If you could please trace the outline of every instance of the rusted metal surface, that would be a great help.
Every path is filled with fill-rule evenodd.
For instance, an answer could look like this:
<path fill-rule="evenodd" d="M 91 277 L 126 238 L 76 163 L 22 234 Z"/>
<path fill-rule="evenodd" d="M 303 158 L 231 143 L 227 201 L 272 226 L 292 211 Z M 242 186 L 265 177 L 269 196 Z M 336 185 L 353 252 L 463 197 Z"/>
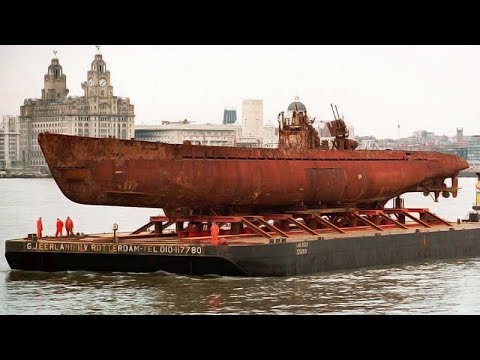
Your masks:
<path fill-rule="evenodd" d="M 349 150 L 289 150 L 177 145 L 105 138 L 84 138 L 65 135 L 44 133 L 39 135 L 39 141 L 55 180 L 66 197 L 75 202 L 86 204 L 163 208 L 168 215 L 179 214 L 189 215 L 207 213 L 212 209 L 219 214 L 227 214 L 271 212 L 280 213 L 311 208 L 353 206 L 366 208 L 379 208 L 389 200 L 406 192 L 423 192 L 443 186 L 445 178 L 455 178 L 460 170 L 469 167 L 464 160 L 456 156 L 430 152 L 422 152 Z"/>
<path fill-rule="evenodd" d="M 45 133 L 39 134 L 38 140 L 54 178 L 64 195 L 74 202 L 85 204 L 161 208 L 170 216 L 259 214 L 264 213 L 283 213 L 313 209 L 346 207 L 381 210 L 387 201 L 407 192 L 433 192 L 438 200 L 439 194 L 456 196 L 458 190 L 457 177 L 459 171 L 468 167 L 467 162 L 456 156 L 432 152 L 413 152 L 382 150 L 355 150 L 356 142 L 349 139 L 344 121 L 338 116 L 328 125 L 335 138 L 332 149 L 326 150 L 329 144 L 321 144 L 318 135 L 305 111 L 293 111 L 289 119 L 282 112 L 279 116 L 279 149 L 205 146 L 186 144 L 178 145 L 109 138 L 94 138 Z M 452 187 L 448 188 L 444 182 L 446 178 L 452 178 Z"/>
<path fill-rule="evenodd" d="M 316 130 L 312 125 L 312 122 L 306 113 L 306 111 L 293 111 L 290 118 L 285 116 L 285 112 L 281 112 L 278 117 L 279 127 L 279 148 L 287 150 L 292 149 L 317 149 L 321 148 L 320 139 Z"/>

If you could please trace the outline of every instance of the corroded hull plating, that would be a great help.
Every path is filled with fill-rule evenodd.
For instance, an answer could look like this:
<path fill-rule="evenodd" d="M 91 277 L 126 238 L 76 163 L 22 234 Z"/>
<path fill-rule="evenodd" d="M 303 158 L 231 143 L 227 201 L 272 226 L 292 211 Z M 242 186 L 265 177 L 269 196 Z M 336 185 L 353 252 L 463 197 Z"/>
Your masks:
<path fill-rule="evenodd" d="M 54 178 L 64 195 L 72 201 L 84 204 L 163 208 L 168 213 L 181 212 L 197 213 L 212 210 L 221 212 L 286 211 L 293 208 L 348 205 L 367 206 L 382 203 L 406 192 L 432 190 L 446 178 L 455 177 L 459 171 L 469 166 L 464 160 L 456 156 L 432 152 L 413 152 L 378 150 L 374 151 L 360 150 L 292 150 L 179 145 L 109 138 L 90 138 L 48 133 L 41 133 L 38 140 Z"/>

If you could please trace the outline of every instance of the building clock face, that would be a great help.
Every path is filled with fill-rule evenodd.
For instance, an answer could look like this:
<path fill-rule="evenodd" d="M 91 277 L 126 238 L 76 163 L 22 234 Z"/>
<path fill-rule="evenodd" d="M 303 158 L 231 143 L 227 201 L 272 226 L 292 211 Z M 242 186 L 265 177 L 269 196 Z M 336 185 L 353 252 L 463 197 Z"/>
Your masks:
<path fill-rule="evenodd" d="M 107 83 L 106 79 L 100 79 L 99 84 L 101 87 L 105 87 L 107 84 Z"/>
<path fill-rule="evenodd" d="M 91 86 L 92 86 L 93 82 L 93 80 L 91 79 L 88 80 L 88 85 Z"/>

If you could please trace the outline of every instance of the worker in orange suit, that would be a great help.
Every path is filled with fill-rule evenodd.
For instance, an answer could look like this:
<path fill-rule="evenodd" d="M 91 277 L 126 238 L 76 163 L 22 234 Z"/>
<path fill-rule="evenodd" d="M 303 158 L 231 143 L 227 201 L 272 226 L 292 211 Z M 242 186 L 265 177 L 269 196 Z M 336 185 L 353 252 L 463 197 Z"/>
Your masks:
<path fill-rule="evenodd" d="M 38 239 L 42 238 L 43 225 L 42 221 L 42 217 L 39 217 L 37 221 L 37 237 Z"/>
<path fill-rule="evenodd" d="M 73 229 L 74 225 L 72 220 L 68 215 L 67 218 L 65 221 L 65 227 L 67 234 L 67 236 L 72 235 L 73 235 Z"/>
<path fill-rule="evenodd" d="M 219 227 L 216 223 L 217 222 L 213 221 L 210 229 L 212 238 L 211 237 L 211 241 L 212 245 L 218 245 L 218 241 Z"/>
<path fill-rule="evenodd" d="M 59 233 L 62 238 L 63 236 L 63 228 L 64 224 L 63 221 L 58 218 L 57 217 L 56 228 L 56 232 L 55 237 L 57 237 Z"/>

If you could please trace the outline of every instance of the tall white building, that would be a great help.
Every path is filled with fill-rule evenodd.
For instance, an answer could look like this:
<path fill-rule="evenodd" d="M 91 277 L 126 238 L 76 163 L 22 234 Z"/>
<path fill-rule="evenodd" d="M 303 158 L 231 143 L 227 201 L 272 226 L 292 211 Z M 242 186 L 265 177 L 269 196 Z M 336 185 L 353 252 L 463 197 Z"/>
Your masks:
<path fill-rule="evenodd" d="M 0 168 L 8 168 L 13 166 L 20 161 L 20 130 L 19 121 L 18 117 L 13 116 L 9 115 L 5 115 L 0 118 Z"/>
<path fill-rule="evenodd" d="M 242 101 L 242 136 L 244 137 L 263 138 L 263 100 L 246 99 Z"/>

